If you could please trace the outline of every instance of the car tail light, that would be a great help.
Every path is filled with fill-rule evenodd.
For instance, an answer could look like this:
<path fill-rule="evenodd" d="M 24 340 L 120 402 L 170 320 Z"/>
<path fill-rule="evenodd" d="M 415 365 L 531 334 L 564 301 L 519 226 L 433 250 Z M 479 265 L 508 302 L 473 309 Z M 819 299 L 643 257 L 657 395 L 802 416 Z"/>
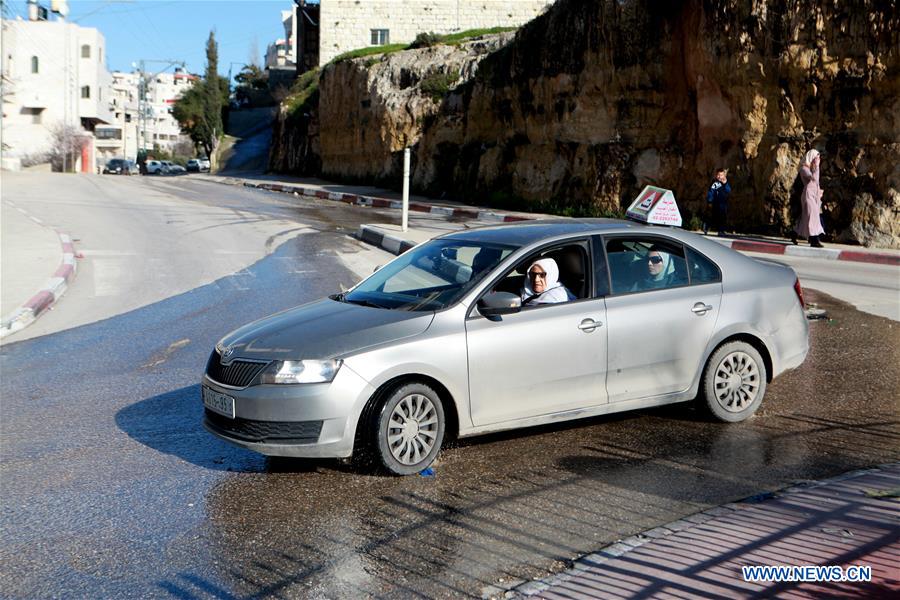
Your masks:
<path fill-rule="evenodd" d="M 794 284 L 794 290 L 799 300 L 802 309 L 806 308 L 805 307 L 802 288 L 798 277 Z"/>

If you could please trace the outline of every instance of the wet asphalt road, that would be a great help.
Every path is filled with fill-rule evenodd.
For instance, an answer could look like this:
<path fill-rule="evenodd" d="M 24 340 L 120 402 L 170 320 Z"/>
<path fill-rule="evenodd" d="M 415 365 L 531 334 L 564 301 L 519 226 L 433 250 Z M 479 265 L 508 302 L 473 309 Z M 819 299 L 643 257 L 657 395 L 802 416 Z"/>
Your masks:
<path fill-rule="evenodd" d="M 483 588 L 513 578 L 539 576 L 607 543 L 704 508 L 784 486 L 792 481 L 827 477 L 856 468 L 900 460 L 900 326 L 808 290 L 809 299 L 828 309 L 832 320 L 811 322 L 811 354 L 803 366 L 773 382 L 759 415 L 747 423 L 727 426 L 704 421 L 683 405 L 459 442 L 442 453 L 434 477 L 383 478 L 335 461 L 272 460 L 221 442 L 202 430 L 198 381 L 211 347 L 223 333 L 254 318 L 331 293 L 337 281 L 355 278 L 334 258 L 347 239 L 337 230 L 373 213 L 306 207 L 302 218 L 319 230 L 292 240 L 242 274 L 104 321 L 1 347 L 2 527 L 0 534 L 0 597 L 178 597 L 183 598 L 480 596 Z M 291 210 L 253 194 L 252 210 Z M 242 189 L 222 201 L 250 202 Z"/>

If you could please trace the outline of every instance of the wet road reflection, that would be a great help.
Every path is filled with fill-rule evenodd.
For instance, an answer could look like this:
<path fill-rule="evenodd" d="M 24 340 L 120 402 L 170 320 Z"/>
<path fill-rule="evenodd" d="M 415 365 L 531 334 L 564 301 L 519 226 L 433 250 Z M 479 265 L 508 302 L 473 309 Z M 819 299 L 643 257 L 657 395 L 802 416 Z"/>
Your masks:
<path fill-rule="evenodd" d="M 774 489 L 800 479 L 828 477 L 845 471 L 900 459 L 900 328 L 890 321 L 865 314 L 810 290 L 809 297 L 828 309 L 832 320 L 811 323 L 812 352 L 804 366 L 772 383 L 759 415 L 743 425 L 708 423 L 684 405 L 484 437 L 456 443 L 442 452 L 433 477 L 390 478 L 369 474 L 362 466 L 334 461 L 273 460 L 224 443 L 202 430 L 198 381 L 210 349 L 221 334 L 252 319 L 331 293 L 352 276 L 333 257 L 347 240 L 330 232 L 304 234 L 240 275 L 116 318 L 0 348 L 3 401 L 0 405 L 2 501 L 0 595 L 8 597 L 173 597 L 189 598 L 481 596 L 483 588 L 507 580 L 539 576 L 605 544 L 708 507 Z"/>

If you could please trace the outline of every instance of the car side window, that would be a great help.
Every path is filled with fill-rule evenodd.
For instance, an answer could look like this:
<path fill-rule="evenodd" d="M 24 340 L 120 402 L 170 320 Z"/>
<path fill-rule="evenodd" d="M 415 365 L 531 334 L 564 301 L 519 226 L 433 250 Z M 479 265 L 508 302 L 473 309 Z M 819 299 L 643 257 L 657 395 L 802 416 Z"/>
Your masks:
<path fill-rule="evenodd" d="M 721 282 L 721 270 L 711 261 L 687 246 L 686 251 L 690 281 L 692 285 Z"/>
<path fill-rule="evenodd" d="M 544 249 L 527 257 L 510 270 L 490 289 L 494 292 L 508 292 L 521 296 L 524 309 L 543 305 L 566 302 L 591 297 L 591 280 L 586 242 L 580 242 Z M 529 270 L 535 262 L 542 261 L 538 267 L 533 269 L 536 273 L 530 275 Z M 544 287 L 550 285 L 550 290 Z"/>
<path fill-rule="evenodd" d="M 675 242 L 652 237 L 623 237 L 608 239 L 606 246 L 607 257 L 613 295 L 682 286 L 688 284 L 687 266 L 682 246 Z"/>

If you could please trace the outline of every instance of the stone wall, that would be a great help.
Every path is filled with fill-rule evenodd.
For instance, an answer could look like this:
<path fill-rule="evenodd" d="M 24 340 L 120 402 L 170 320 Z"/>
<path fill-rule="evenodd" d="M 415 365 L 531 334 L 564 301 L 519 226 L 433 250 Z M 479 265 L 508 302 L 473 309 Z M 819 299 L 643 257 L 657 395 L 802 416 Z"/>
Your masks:
<path fill-rule="evenodd" d="M 673 189 L 687 221 L 705 210 L 705 194 L 716 167 L 726 166 L 733 189 L 729 219 L 734 230 L 784 233 L 792 222 L 792 204 L 798 197 L 797 173 L 802 155 L 813 146 L 823 153 L 822 183 L 827 204 L 827 229 L 840 240 L 900 249 L 900 6 L 893 0 L 691 0 L 664 4 L 649 0 L 558 0 L 546 13 L 522 27 L 508 45 L 484 41 L 450 50 L 441 46 L 349 61 L 328 67 L 321 75 L 319 112 L 311 117 L 316 135 L 313 156 L 327 177 L 368 182 L 400 182 L 399 148 L 413 145 L 413 190 L 481 204 L 503 199 L 511 209 L 546 204 L 583 215 L 623 209 L 646 183 Z M 437 73 L 459 70 L 459 78 L 440 99 L 422 92 L 422 82 Z"/>
<path fill-rule="evenodd" d="M 554 0 L 322 0 L 320 7 L 320 64 L 324 65 L 334 57 L 345 52 L 373 45 L 371 39 L 371 29 L 389 29 L 389 43 L 408 43 L 413 41 L 417 34 L 425 32 L 450 33 L 474 29 L 501 27 L 517 27 L 541 14 Z"/>

